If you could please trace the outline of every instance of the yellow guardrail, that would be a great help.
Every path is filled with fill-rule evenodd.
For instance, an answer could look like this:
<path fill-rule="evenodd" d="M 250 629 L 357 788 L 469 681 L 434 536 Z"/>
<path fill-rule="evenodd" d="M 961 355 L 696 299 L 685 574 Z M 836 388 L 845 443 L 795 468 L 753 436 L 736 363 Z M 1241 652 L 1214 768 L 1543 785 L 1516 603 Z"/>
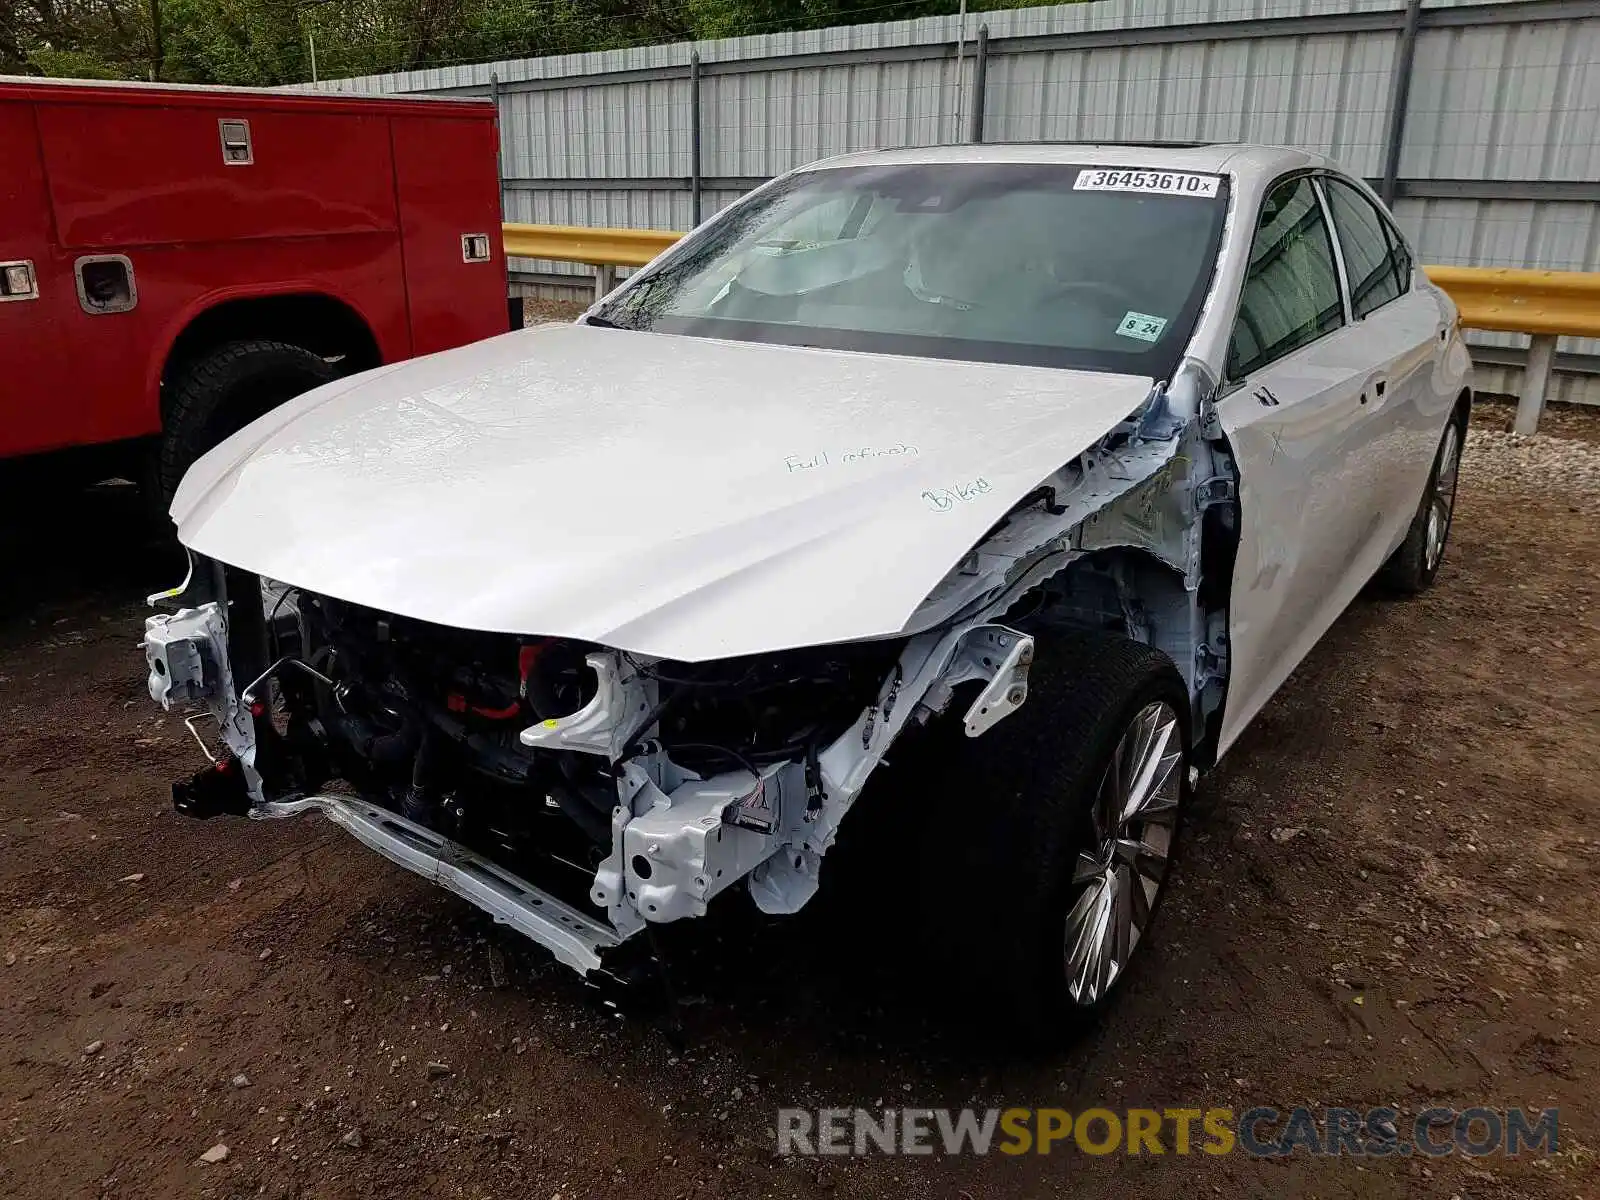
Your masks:
<path fill-rule="evenodd" d="M 1525 333 L 1533 336 L 1515 428 L 1522 433 L 1533 433 L 1542 410 L 1557 336 L 1600 337 L 1600 273 L 1494 268 L 1430 266 L 1424 268 L 1430 279 L 1449 293 L 1457 305 L 1463 326 L 1478 330 Z M 609 290 L 614 278 L 610 268 L 643 266 L 682 237 L 682 233 L 667 231 L 535 225 L 508 223 L 504 225 L 505 251 L 512 256 L 595 265 L 599 291 Z"/>
<path fill-rule="evenodd" d="M 503 226 L 505 251 L 509 256 L 606 266 L 640 267 L 646 264 L 684 235 L 679 232 L 626 229 L 555 226 L 508 223 Z"/>
<path fill-rule="evenodd" d="M 1449 293 L 1461 312 L 1462 325 L 1474 329 L 1558 336 L 1600 337 L 1600 273 L 1519 269 L 1428 266 L 1424 268 L 1430 279 Z"/>

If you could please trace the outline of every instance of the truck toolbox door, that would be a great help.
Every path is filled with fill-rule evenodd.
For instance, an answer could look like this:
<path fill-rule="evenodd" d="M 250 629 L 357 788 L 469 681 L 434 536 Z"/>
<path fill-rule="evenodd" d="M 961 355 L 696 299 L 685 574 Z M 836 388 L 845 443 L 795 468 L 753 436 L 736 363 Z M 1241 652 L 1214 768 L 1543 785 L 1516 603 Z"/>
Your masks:
<path fill-rule="evenodd" d="M 0 263 L 10 267 L 0 267 L 0 362 L 6 370 L 0 381 L 0 458 L 69 446 L 87 440 L 89 395 L 63 387 L 63 367 L 89 348 L 71 345 L 78 308 L 70 258 L 58 254 L 53 246 L 52 223 L 30 103 L 0 100 L 0 206 Z"/>
<path fill-rule="evenodd" d="M 501 227 L 497 134 L 494 121 L 477 115 L 442 117 L 395 116 L 391 119 L 396 178 L 414 354 L 422 355 L 506 332 L 506 274 Z"/>

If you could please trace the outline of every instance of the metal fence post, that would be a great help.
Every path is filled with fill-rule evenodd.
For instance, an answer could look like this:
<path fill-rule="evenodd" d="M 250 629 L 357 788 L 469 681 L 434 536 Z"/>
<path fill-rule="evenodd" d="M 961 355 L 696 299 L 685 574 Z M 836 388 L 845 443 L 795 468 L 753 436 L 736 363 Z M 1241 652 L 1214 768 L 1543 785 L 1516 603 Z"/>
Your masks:
<path fill-rule="evenodd" d="M 696 52 L 690 56 L 691 156 L 690 186 L 692 226 L 697 227 L 702 221 L 702 173 L 701 86 L 700 55 Z"/>
<path fill-rule="evenodd" d="M 1392 206 L 1396 198 L 1398 174 L 1406 124 L 1410 86 L 1414 65 L 1418 26 L 1422 0 L 1408 0 L 1403 27 L 1393 63 L 1382 180 L 1380 194 L 1385 204 Z"/>
<path fill-rule="evenodd" d="M 501 127 L 499 103 L 500 93 L 500 80 L 497 72 L 492 72 L 490 77 L 489 96 L 496 111 L 496 141 L 497 175 L 501 182 L 500 193 L 500 205 L 503 222 L 506 215 L 505 189 L 503 181 L 505 177 L 503 136 Z"/>
<path fill-rule="evenodd" d="M 976 44 L 973 89 L 973 98 L 969 142 L 981 144 L 984 140 L 984 129 L 986 106 L 986 81 L 989 31 L 985 23 L 979 27 Z"/>
<path fill-rule="evenodd" d="M 1557 341 L 1556 335 L 1535 335 L 1531 338 L 1526 365 L 1521 382 L 1518 406 L 1512 431 L 1520 436 L 1536 433 L 1544 409 Z"/>
<path fill-rule="evenodd" d="M 616 286 L 616 267 L 611 265 L 595 265 L 594 290 L 594 301 L 598 302 Z"/>

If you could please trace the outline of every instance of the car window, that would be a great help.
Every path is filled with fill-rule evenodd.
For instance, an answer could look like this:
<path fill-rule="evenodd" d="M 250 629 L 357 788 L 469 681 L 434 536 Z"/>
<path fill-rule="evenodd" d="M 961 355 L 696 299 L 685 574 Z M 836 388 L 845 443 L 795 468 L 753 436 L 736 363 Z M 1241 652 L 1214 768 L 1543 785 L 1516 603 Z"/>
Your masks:
<path fill-rule="evenodd" d="M 1227 180 L 1210 173 L 1102 169 L 1068 164 L 950 163 L 837 168 L 803 172 L 779 181 L 717 218 L 677 253 L 591 312 L 590 319 L 627 329 L 872 352 L 1122 372 L 1165 379 L 1181 359 L 1213 275 L 1227 203 Z"/>
<path fill-rule="evenodd" d="M 1236 380 L 1340 327 L 1344 321 L 1342 300 L 1329 232 L 1310 177 L 1304 176 L 1281 183 L 1265 198 L 1250 253 L 1250 259 L 1228 355 L 1228 376 Z"/>
<path fill-rule="evenodd" d="M 1371 202 L 1355 188 L 1337 179 L 1327 178 L 1325 188 L 1344 259 L 1354 313 L 1359 319 L 1399 296 L 1409 284 L 1409 256 Z M 1407 269 L 1402 273 L 1402 261 Z"/>
<path fill-rule="evenodd" d="M 1385 213 L 1383 223 L 1395 265 L 1402 295 L 1411 289 L 1414 265 L 1410 251 L 1392 219 Z"/>

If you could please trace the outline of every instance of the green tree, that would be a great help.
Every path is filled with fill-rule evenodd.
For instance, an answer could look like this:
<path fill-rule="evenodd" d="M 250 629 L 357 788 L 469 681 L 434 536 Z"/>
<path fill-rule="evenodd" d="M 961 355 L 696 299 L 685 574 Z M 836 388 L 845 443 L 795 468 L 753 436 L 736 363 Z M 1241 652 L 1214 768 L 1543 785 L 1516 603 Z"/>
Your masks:
<path fill-rule="evenodd" d="M 310 75 L 307 47 L 297 6 L 287 0 L 162 0 L 163 74 L 166 79 L 185 82 L 212 82 L 242 85 L 275 85 L 301 81 Z"/>
<path fill-rule="evenodd" d="M 958 0 L 471 0 L 0 0 L 0 70 L 98 78 L 160 78 L 178 81 L 250 85 L 293 84 L 311 79 L 313 41 L 318 75 L 330 78 L 449 64 L 589 51 L 694 38 L 708 38 L 952 13 Z M 973 10 L 1006 6 L 1008 0 L 973 0 Z"/>
<path fill-rule="evenodd" d="M 152 58 L 153 34 L 149 9 L 142 0 L 6 0 L 0 11 L 0 55 L 5 55 L 6 69 L 44 74 L 104 78 L 149 78 Z"/>

